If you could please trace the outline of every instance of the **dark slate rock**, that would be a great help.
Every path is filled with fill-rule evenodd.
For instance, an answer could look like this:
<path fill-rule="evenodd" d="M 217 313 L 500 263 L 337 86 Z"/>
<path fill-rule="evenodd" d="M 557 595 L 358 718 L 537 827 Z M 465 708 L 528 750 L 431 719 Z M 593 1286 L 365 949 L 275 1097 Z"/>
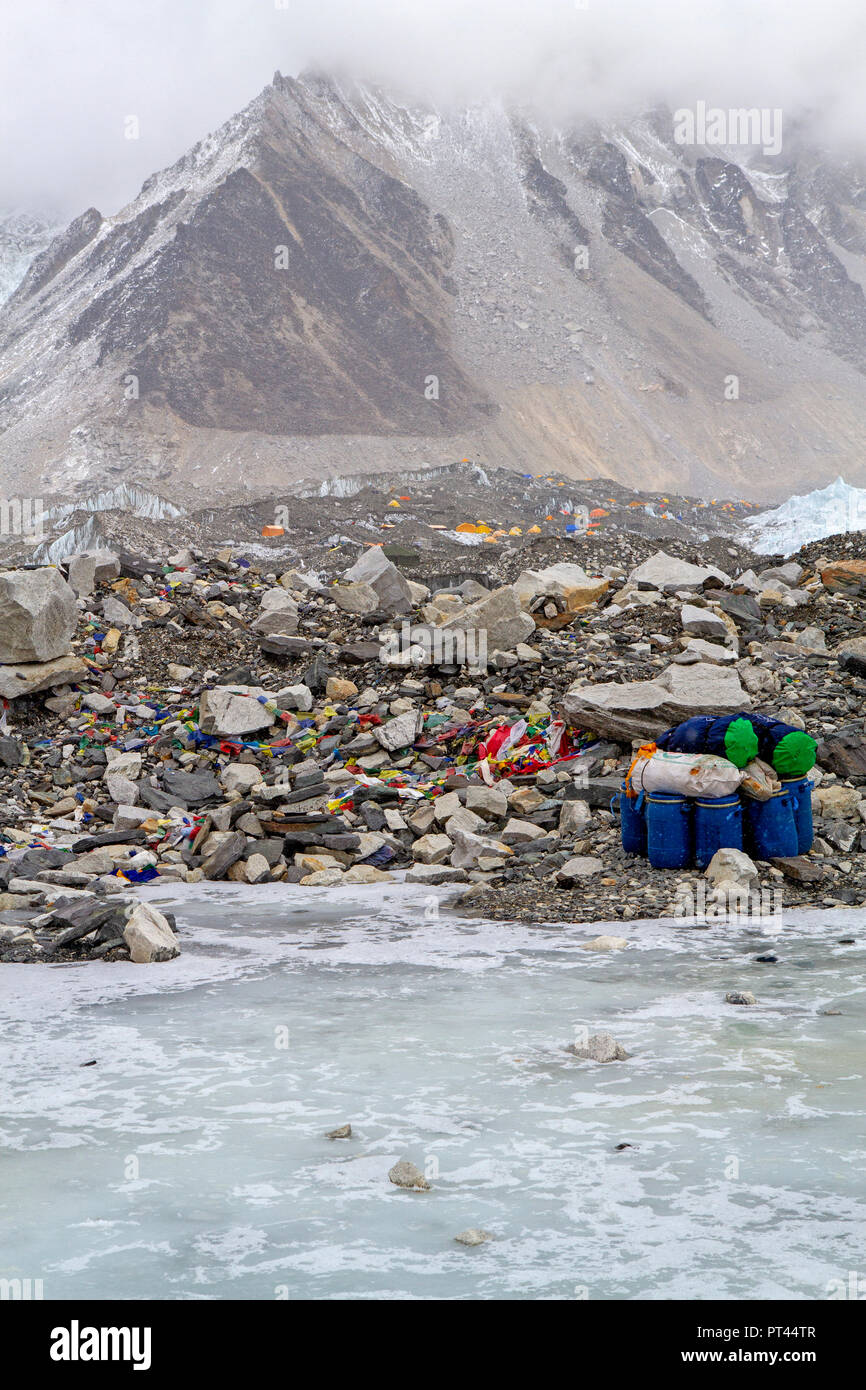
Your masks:
<path fill-rule="evenodd" d="M 17 738 L 0 736 L 0 763 L 9 768 L 20 766 L 22 758 L 21 743 Z"/>
<path fill-rule="evenodd" d="M 100 832 L 75 841 L 72 847 L 75 854 L 84 854 L 100 847 L 126 843 L 135 844 L 144 843 L 146 839 L 146 832 L 138 827 L 125 831 Z M 41 867 L 61 867 L 74 864 L 67 854 L 59 864 L 44 865 Z"/>
<path fill-rule="evenodd" d="M 233 832 L 216 848 L 202 859 L 201 866 L 206 878 L 213 880 L 221 879 L 232 865 L 243 856 L 246 849 L 246 836 L 239 832 Z"/>
<path fill-rule="evenodd" d="M 224 795 L 214 774 L 209 771 L 196 772 L 176 771 L 169 771 L 163 773 L 163 781 L 167 791 L 176 798 L 182 798 L 187 806 L 196 807 L 210 800 L 220 801 Z"/>
<path fill-rule="evenodd" d="M 184 799 L 173 796 L 152 786 L 144 780 L 138 783 L 140 799 L 144 805 L 162 814 L 166 812 L 173 806 L 179 806 L 183 809 L 187 809 L 187 804 Z"/>

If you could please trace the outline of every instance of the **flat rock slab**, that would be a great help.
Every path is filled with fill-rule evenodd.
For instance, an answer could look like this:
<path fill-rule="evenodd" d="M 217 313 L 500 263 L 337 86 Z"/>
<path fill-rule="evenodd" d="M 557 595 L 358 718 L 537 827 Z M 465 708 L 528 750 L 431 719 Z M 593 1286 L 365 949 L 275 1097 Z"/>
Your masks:
<path fill-rule="evenodd" d="M 570 724 L 592 730 L 621 741 L 654 737 L 693 716 L 703 714 L 725 715 L 751 708 L 751 696 L 742 688 L 737 671 L 701 662 L 688 666 L 671 665 L 656 680 L 643 682 L 611 682 L 571 688 L 563 698 L 563 711 Z"/>
<path fill-rule="evenodd" d="M 680 589 L 699 589 L 710 578 L 718 579 L 728 588 L 731 583 L 730 576 L 712 566 L 698 566 L 672 556 L 662 551 L 658 551 L 630 573 L 628 584 L 658 589 L 663 592 L 674 592 Z"/>
<path fill-rule="evenodd" d="M 824 876 L 824 870 L 822 866 L 804 857 L 798 856 L 786 858 L 778 857 L 771 860 L 771 864 L 782 871 L 785 876 L 793 881 L 807 884 L 820 882 Z"/>
<path fill-rule="evenodd" d="M 79 682 L 89 674 L 89 669 L 81 659 L 72 655 L 65 655 L 48 661 L 0 665 L 0 696 L 7 700 L 65 684 Z"/>

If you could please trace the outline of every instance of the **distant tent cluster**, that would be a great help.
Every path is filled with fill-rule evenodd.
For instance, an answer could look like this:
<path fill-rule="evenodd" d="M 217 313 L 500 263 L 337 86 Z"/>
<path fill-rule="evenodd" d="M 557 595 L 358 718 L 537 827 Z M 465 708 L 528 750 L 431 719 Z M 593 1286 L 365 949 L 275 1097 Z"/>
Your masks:
<path fill-rule="evenodd" d="M 541 525 L 500 527 L 480 519 L 460 522 L 454 529 L 458 534 L 478 536 L 486 543 L 494 543 L 505 537 L 542 534 Z M 569 535 L 592 533 L 601 531 L 603 519 L 611 515 L 610 509 L 623 505 L 617 498 L 607 497 L 602 505 L 593 506 L 588 512 L 589 523 L 577 525 L 573 520 L 565 523 L 565 533 Z M 695 508 L 716 507 L 730 514 L 745 509 L 760 509 L 761 504 L 742 499 L 722 502 L 714 499 L 692 503 Z M 542 473 L 534 474 L 528 472 L 518 476 L 526 480 L 560 488 L 568 486 L 567 482 Z M 672 513 L 666 509 L 674 505 L 669 497 L 660 497 L 658 505 L 661 518 L 683 520 L 682 512 Z M 412 500 L 410 494 L 394 494 L 386 504 L 388 510 L 399 510 Z M 269 524 L 261 527 L 261 534 L 265 539 L 286 535 L 284 526 Z M 653 502 L 635 499 L 625 504 L 628 509 L 652 508 Z M 558 514 L 570 519 L 573 513 L 572 504 L 568 503 L 558 509 Z M 452 529 L 445 524 L 428 522 L 428 529 L 447 532 Z M 395 529 L 395 522 L 384 520 L 378 523 L 381 529 Z M 543 519 L 547 523 L 556 522 L 557 516 L 548 512 Z M 601 480 L 591 479 L 576 480 L 588 485 Z M 466 465 L 471 462 L 467 457 L 460 461 Z M 352 525 L 356 522 L 347 519 L 346 524 Z M 581 508 L 584 519 L 588 514 Z"/>

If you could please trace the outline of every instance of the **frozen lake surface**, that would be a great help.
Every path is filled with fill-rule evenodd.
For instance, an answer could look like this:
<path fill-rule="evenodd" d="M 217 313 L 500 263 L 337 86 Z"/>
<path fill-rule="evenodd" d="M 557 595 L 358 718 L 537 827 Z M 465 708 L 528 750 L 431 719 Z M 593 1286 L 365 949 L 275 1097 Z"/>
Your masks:
<path fill-rule="evenodd" d="M 0 969 L 0 1037 L 3 1057 L 0 1114 L 0 1277 L 42 1279 L 45 1298 L 662 1299 L 824 1298 L 863 1265 L 866 1032 L 862 912 L 790 913 L 780 927 L 696 928 L 669 921 L 611 925 L 631 945 L 614 955 L 579 949 L 603 928 L 474 922 L 437 909 L 429 892 L 396 884 L 334 891 L 216 885 L 148 889 L 142 895 L 177 912 L 184 954 L 164 965 L 11 966 Z M 601 1065 L 580 1061 L 564 1050 L 582 1028 L 611 1031 L 633 1054 L 628 1062 Z M 409 1193 L 388 1183 L 388 1169 L 405 1157 L 430 1175 L 431 1192 Z M 452 1238 L 466 1227 L 484 1227 L 496 1240 L 467 1249 Z M 728 989 L 752 989 L 759 1003 L 747 1009 L 723 1003 Z M 330 1142 L 324 1133 L 349 1120 L 354 1137 Z M 770 950 L 779 963 L 758 964 L 754 956 Z"/>

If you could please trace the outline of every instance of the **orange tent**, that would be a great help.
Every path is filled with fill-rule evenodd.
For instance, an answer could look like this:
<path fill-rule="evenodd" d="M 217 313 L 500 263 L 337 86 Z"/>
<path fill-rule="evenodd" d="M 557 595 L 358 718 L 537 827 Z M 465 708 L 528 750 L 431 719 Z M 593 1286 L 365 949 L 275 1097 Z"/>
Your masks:
<path fill-rule="evenodd" d="M 590 517 L 596 517 L 596 518 L 610 515 L 609 511 L 601 508 L 594 508 L 589 513 Z"/>
<path fill-rule="evenodd" d="M 264 525 L 261 531 L 261 535 L 264 537 L 273 537 L 280 536 L 285 534 L 285 527 L 274 525 Z"/>

